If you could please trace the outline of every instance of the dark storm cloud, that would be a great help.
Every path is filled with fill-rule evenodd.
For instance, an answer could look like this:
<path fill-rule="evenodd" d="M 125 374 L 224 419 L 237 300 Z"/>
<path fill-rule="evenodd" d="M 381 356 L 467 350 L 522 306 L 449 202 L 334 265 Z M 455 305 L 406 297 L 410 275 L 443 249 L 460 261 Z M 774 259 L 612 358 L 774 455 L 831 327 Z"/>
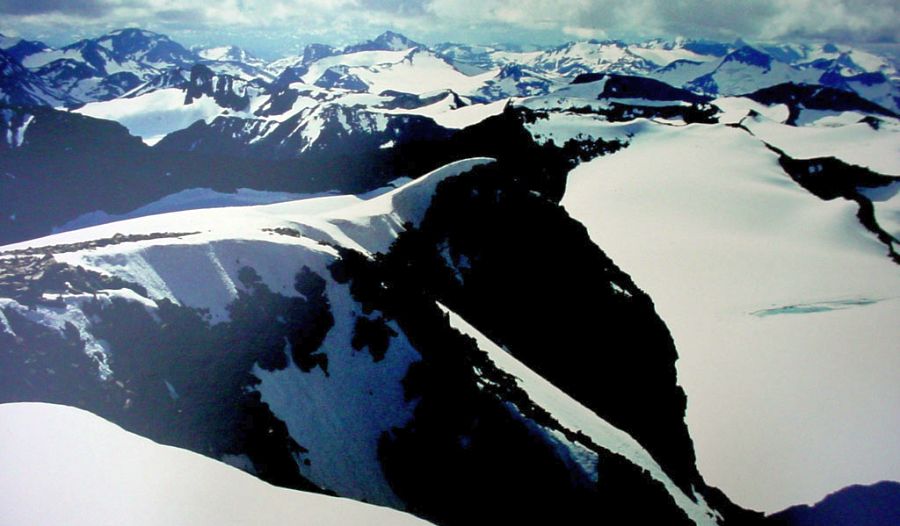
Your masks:
<path fill-rule="evenodd" d="M 430 0 L 360 0 L 359 4 L 362 9 L 371 9 L 386 13 L 391 13 L 399 15 L 416 16 L 426 14 L 428 5 L 430 4 Z"/>
<path fill-rule="evenodd" d="M 654 8 L 662 22 L 663 27 L 669 32 L 683 34 L 695 34 L 699 32 L 711 35 L 757 35 L 764 29 L 765 25 L 779 14 L 779 3 L 766 0 L 758 0 L 753 2 L 724 0 L 719 2 L 704 3 L 693 0 L 670 0 L 665 2 L 657 3 Z"/>
<path fill-rule="evenodd" d="M 502 37 L 505 41 L 526 42 L 539 35 L 560 40 L 591 37 L 636 38 L 677 35 L 729 40 L 740 37 L 750 40 L 830 40 L 848 43 L 895 43 L 899 41 L 900 0 L 659 0 L 401 0 L 0 0 L 0 27 L 35 32 L 66 29 L 83 32 L 136 24 L 157 29 L 220 33 L 230 30 L 261 30 L 287 39 L 299 34 L 330 41 L 374 35 L 388 28 L 398 29 L 426 42 L 432 37 L 474 40 Z"/>
<path fill-rule="evenodd" d="M 554 27 L 570 35 L 581 37 L 591 36 L 636 37 L 681 35 L 691 37 L 766 39 L 777 39 L 793 36 L 809 39 L 838 39 L 849 42 L 897 41 L 900 3 L 896 0 L 734 0 L 563 0 L 556 2 L 541 0 L 432 0 L 426 10 L 446 19 L 454 19 L 458 23 L 479 23 L 486 26 L 492 22 L 532 29 Z"/>
<path fill-rule="evenodd" d="M 203 19 L 204 15 L 199 9 L 193 8 L 186 8 L 184 9 L 165 9 L 154 13 L 156 18 L 163 23 L 178 23 L 183 25 L 186 24 L 195 23 Z"/>
<path fill-rule="evenodd" d="M 95 17 L 108 15 L 112 8 L 108 3 L 102 0 L 80 0 L 76 1 L 68 0 L 0 0 L 0 13 L 8 15 L 27 15 L 60 14 L 84 17 Z"/>

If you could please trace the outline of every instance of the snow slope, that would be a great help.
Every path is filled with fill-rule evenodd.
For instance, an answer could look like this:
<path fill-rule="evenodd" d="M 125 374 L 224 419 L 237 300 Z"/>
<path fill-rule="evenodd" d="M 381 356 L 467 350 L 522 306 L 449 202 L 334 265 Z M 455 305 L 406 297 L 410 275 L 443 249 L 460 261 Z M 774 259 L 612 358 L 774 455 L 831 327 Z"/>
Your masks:
<path fill-rule="evenodd" d="M 688 394 L 687 420 L 696 448 L 699 468 L 705 478 L 742 505 L 772 512 L 798 502 L 816 502 L 824 494 L 849 484 L 900 478 L 900 425 L 895 408 L 900 407 L 900 355 L 896 352 L 900 334 L 900 272 L 874 237 L 858 225 L 855 203 L 842 200 L 823 202 L 799 187 L 779 167 L 776 155 L 745 131 L 723 125 L 682 127 L 654 126 L 634 137 L 628 148 L 582 165 L 571 172 L 563 204 L 570 214 L 587 226 L 591 238 L 649 294 L 672 333 L 679 352 L 679 382 Z"/>
<path fill-rule="evenodd" d="M 532 123 L 525 124 L 527 129 L 539 144 L 545 144 L 551 141 L 559 147 L 571 140 L 584 141 L 619 141 L 625 143 L 629 142 L 631 137 L 641 132 L 649 126 L 653 126 L 652 121 L 643 118 L 625 122 L 610 122 L 606 119 L 596 115 L 565 112 L 560 111 L 548 114 L 546 118 L 539 119 Z"/>
<path fill-rule="evenodd" d="M 124 227 L 170 228 L 153 219 L 187 220 L 178 224 L 183 230 L 199 212 L 220 225 L 200 234 L 132 242 L 55 254 L 56 261 L 137 283 L 147 291 L 145 296 L 119 290 L 105 290 L 100 294 L 107 302 L 116 297 L 141 304 L 153 314 L 164 300 L 193 309 L 206 309 L 205 319 L 211 326 L 235 320 L 229 308 L 245 289 L 240 277 L 242 269 L 251 268 L 270 291 L 289 297 L 300 294 L 294 287 L 297 273 L 305 268 L 324 279 L 325 293 L 334 322 L 318 351 L 328 362 L 327 374 L 318 367 L 304 373 L 292 362 L 284 370 L 272 371 L 257 368 L 252 373 L 260 380 L 254 387 L 278 418 L 286 423 L 292 437 L 306 448 L 303 459 L 296 459 L 302 475 L 316 484 L 348 497 L 395 506 L 402 505 L 383 476 L 378 458 L 379 437 L 394 427 L 403 427 L 411 417 L 416 402 L 404 399 L 402 381 L 410 364 L 421 359 L 398 330 L 384 359 L 375 365 L 368 354 L 355 351 L 352 345 L 355 319 L 377 313 L 368 313 L 352 298 L 347 285 L 330 280 L 328 266 L 337 259 L 336 251 L 308 237 L 275 234 L 274 228 L 298 228 L 297 223 L 289 223 L 261 214 L 246 216 L 225 208 L 163 215 L 112 224 L 119 232 Z M 57 298 L 67 305 L 62 309 L 38 307 L 31 312 L 13 300 L 0 299 L 1 306 L 54 327 L 75 326 L 89 346 L 88 350 L 114 376 L 117 368 L 109 365 L 109 347 L 91 335 L 91 325 L 81 310 L 81 302 L 88 297 L 77 294 L 62 294 Z M 170 391 L 175 398 L 183 386 L 172 385 Z M 291 344 L 285 341 L 284 352 L 291 356 Z M 112 225 L 91 229 L 95 235 Z M 59 241 L 69 233 L 51 236 Z M 223 218 L 237 216 L 230 223 Z"/>
<path fill-rule="evenodd" d="M 252 373 L 262 381 L 258 388 L 265 403 L 285 422 L 292 436 L 308 450 L 310 465 L 300 468 L 306 477 L 343 496 L 403 508 L 403 502 L 397 497 L 384 475 L 378 453 L 378 445 L 383 434 L 393 428 L 402 428 L 410 419 L 417 402 L 408 400 L 404 396 L 403 381 L 411 364 L 422 358 L 394 322 L 388 324 L 398 336 L 393 337 L 383 359 L 375 365 L 368 354 L 355 351 L 352 344 L 355 330 L 354 320 L 367 317 L 360 305 L 353 300 L 347 287 L 329 282 L 327 292 L 335 324 L 322 345 L 328 356 L 328 374 L 317 368 L 307 374 L 296 367 L 268 372 L 256 365 Z"/>
<path fill-rule="evenodd" d="M 271 240 L 267 229 L 284 228 L 299 229 L 305 237 L 295 242 L 318 246 L 318 252 L 324 249 L 315 242 L 328 242 L 367 252 L 385 252 L 406 223 L 419 224 L 428 207 L 435 188 L 443 180 L 466 172 L 479 165 L 494 161 L 489 158 L 471 158 L 448 164 L 392 190 L 381 189 L 362 195 L 330 195 L 273 204 L 241 207 L 239 215 L 233 207 L 186 210 L 124 220 L 57 234 L 1 247 L 5 250 L 78 243 L 112 237 L 124 231 L 132 235 L 144 235 L 165 232 L 198 232 L 185 239 L 170 238 L 163 242 L 168 245 L 186 244 L 199 246 L 210 242 L 239 239 L 249 242 Z M 58 256 L 76 264 L 87 265 L 76 252 Z M 160 241 L 134 243 L 136 247 L 158 245 Z M 105 251 L 92 250 L 86 257 L 92 258 Z M 132 280 L 141 281 L 140 276 L 128 276 Z M 119 264 L 112 266 L 126 268 Z"/>
<path fill-rule="evenodd" d="M 206 208 L 261 205 L 301 199 L 307 199 L 315 196 L 282 192 L 263 191 L 244 188 L 239 188 L 235 193 L 225 193 L 206 188 L 194 188 L 178 192 L 124 214 L 112 215 L 102 211 L 95 211 L 78 217 L 59 227 L 56 231 L 63 232 L 134 218 L 157 214 L 195 209 Z"/>
<path fill-rule="evenodd" d="M 644 59 L 661 66 L 666 66 L 673 62 L 680 60 L 684 60 L 696 62 L 707 62 L 715 60 L 716 56 L 702 55 L 684 48 L 676 46 L 670 46 L 652 45 L 655 43 L 646 43 L 642 45 L 633 45 L 628 48 L 630 52 Z"/>
<path fill-rule="evenodd" d="M 743 120 L 742 124 L 760 139 L 780 149 L 793 158 L 802 159 L 833 156 L 847 163 L 865 167 L 886 175 L 900 175 L 900 121 L 885 116 L 877 131 L 863 121 L 845 124 L 833 119 L 831 126 L 791 126 L 773 121 L 760 115 Z"/>
<path fill-rule="evenodd" d="M 401 109 L 389 110 L 384 113 L 393 114 L 418 115 L 429 117 L 442 127 L 450 129 L 462 129 L 476 124 L 490 117 L 501 114 L 508 103 L 508 100 L 500 100 L 487 103 L 473 104 L 456 108 L 453 99 L 453 94 L 448 94 L 445 98 L 430 105 L 412 109 Z M 338 100 L 345 105 L 346 102 Z"/>
<path fill-rule="evenodd" d="M 127 431 L 86 411 L 64 406 L 36 403 L 0 404 L 0 472 L 0 523 L 44 525 L 60 524 L 93 526 L 98 524 L 169 525 L 309 524 L 324 525 L 423 525 L 429 523 L 404 513 L 351 500 L 277 488 L 236 469 L 189 451 L 161 445 Z"/>
<path fill-rule="evenodd" d="M 186 128 L 195 122 L 201 120 L 209 121 L 220 113 L 223 108 L 218 105 L 212 97 L 201 97 L 189 105 L 185 105 L 185 91 L 175 88 L 154 91 L 132 98 L 122 98 L 101 102 L 90 103 L 74 111 L 90 117 L 115 121 L 125 126 L 131 134 L 140 137 L 147 145 L 153 145 L 169 133 Z"/>
<path fill-rule="evenodd" d="M 337 258 L 337 251 L 321 241 L 369 251 L 385 251 L 407 223 L 419 224 L 439 182 L 493 160 L 478 158 L 455 162 L 389 192 L 380 191 L 360 196 L 325 196 L 272 205 L 191 210 L 137 218 L 55 235 L 15 246 L 50 246 L 113 238 L 123 231 L 131 235 L 171 233 L 150 239 L 132 240 L 95 247 L 87 246 L 52 249 L 56 261 L 139 284 L 147 293 L 139 294 L 126 290 L 105 290 L 100 294 L 106 302 L 117 298 L 139 303 L 152 313 L 161 308 L 162 301 L 203 311 L 210 326 L 235 320 L 230 309 L 245 289 L 240 273 L 250 267 L 270 291 L 286 296 L 297 296 L 296 275 L 304 268 L 323 279 L 328 307 L 333 322 L 317 351 L 327 360 L 327 369 L 301 370 L 295 363 L 275 371 L 255 366 L 252 374 L 260 381 L 253 386 L 274 414 L 285 423 L 292 437 L 306 449 L 298 468 L 304 477 L 343 496 L 400 507 L 402 503 L 384 477 L 378 451 L 381 437 L 394 428 L 403 428 L 411 418 L 417 401 L 405 399 L 403 381 L 411 364 L 422 359 L 393 321 L 389 325 L 394 334 L 385 355 L 375 363 L 370 355 L 353 350 L 358 318 L 380 319 L 380 313 L 366 311 L 351 295 L 348 284 L 329 279 L 329 267 Z M 80 303 L 89 296 L 75 292 L 56 295 L 63 308 L 38 306 L 30 310 L 13 299 L 0 299 L 0 306 L 54 328 L 75 327 L 105 376 L 116 373 L 108 344 L 95 338 Z M 177 399 L 181 386 L 165 383 L 172 397 Z M 291 356 L 290 342 L 285 342 L 284 352 Z"/>
<path fill-rule="evenodd" d="M 497 72 L 490 72 L 474 77 L 467 76 L 430 52 L 417 50 L 405 51 L 364 51 L 343 55 L 338 55 L 324 58 L 310 65 L 309 70 L 303 77 L 304 82 L 314 84 L 329 68 L 343 66 L 348 67 L 348 72 L 356 76 L 368 85 L 370 93 L 379 94 L 387 90 L 391 90 L 408 93 L 421 94 L 448 88 L 459 93 L 474 92 L 484 80 L 493 76 Z"/>
<path fill-rule="evenodd" d="M 696 500 L 696 495 L 690 497 L 681 491 L 641 445 L 629 435 L 604 420 L 530 369 L 459 316 L 442 305 L 438 305 L 448 315 L 451 326 L 474 339 L 481 350 L 487 353 L 491 361 L 501 369 L 514 376 L 532 401 L 548 411 L 563 426 L 571 431 L 582 432 L 599 445 L 615 453 L 620 454 L 633 463 L 647 471 L 655 479 L 661 482 L 680 508 L 697 524 L 716 524 L 716 512 L 707 506 L 701 498 Z"/>
<path fill-rule="evenodd" d="M 404 224 L 409 223 L 417 227 L 424 217 L 438 184 L 445 179 L 464 173 L 477 166 L 493 162 L 491 158 L 472 158 L 451 163 L 401 187 L 368 200 L 362 200 L 356 203 L 330 212 L 326 216 L 330 222 L 338 227 L 352 242 L 351 247 L 364 252 L 386 252 L 395 238 L 404 228 Z"/>

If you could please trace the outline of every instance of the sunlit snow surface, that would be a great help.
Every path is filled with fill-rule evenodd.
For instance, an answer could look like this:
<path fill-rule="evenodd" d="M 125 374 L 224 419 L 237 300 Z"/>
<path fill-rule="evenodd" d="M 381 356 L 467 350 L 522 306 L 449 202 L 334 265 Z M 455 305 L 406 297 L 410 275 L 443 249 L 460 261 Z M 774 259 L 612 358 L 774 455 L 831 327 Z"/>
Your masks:
<path fill-rule="evenodd" d="M 887 118 L 880 124 L 877 131 L 864 122 L 858 122 L 863 116 L 858 114 L 856 123 L 842 123 L 839 117 L 824 117 L 805 126 L 791 126 L 777 122 L 762 116 L 752 117 L 743 120 L 742 124 L 760 139 L 778 148 L 794 158 L 802 159 L 833 156 L 849 164 L 862 166 L 883 174 L 892 175 L 900 175 L 900 120 Z"/>
<path fill-rule="evenodd" d="M 328 68 L 336 66 L 346 66 L 351 74 L 355 75 L 368 85 L 370 93 L 379 94 L 387 90 L 393 90 L 407 93 L 420 94 L 443 89 L 449 89 L 463 93 L 474 92 L 486 80 L 497 72 L 490 72 L 470 78 L 430 52 L 410 49 L 403 51 L 366 51 L 323 58 L 310 65 L 309 71 L 303 76 L 303 80 L 310 84 L 315 83 Z"/>
<path fill-rule="evenodd" d="M 0 525 L 50 525 L 93 526 L 111 524 L 148 525 L 270 525 L 293 524 L 336 525 L 424 525 L 429 523 L 404 513 L 351 500 L 284 489 L 269 485 L 242 471 L 192 452 L 156 443 L 127 431 L 86 411 L 64 406 L 35 403 L 0 404 Z"/>
<path fill-rule="evenodd" d="M 111 215 L 101 211 L 97 211 L 81 215 L 55 230 L 61 232 L 94 226 L 112 222 L 164 213 L 196 209 L 259 205 L 311 198 L 317 195 L 297 194 L 282 192 L 264 191 L 242 188 L 233 193 L 218 192 L 207 188 L 195 188 L 185 190 L 172 194 L 152 203 L 140 207 L 128 213 Z"/>
<path fill-rule="evenodd" d="M 149 145 L 153 145 L 169 133 L 186 128 L 195 122 L 201 120 L 209 121 L 223 110 L 212 97 L 203 96 L 197 99 L 191 104 L 185 105 L 185 91 L 175 88 L 156 90 L 133 98 L 121 98 L 103 102 L 90 103 L 74 111 L 90 117 L 115 121 L 125 126 L 131 134 L 139 137 Z"/>
<path fill-rule="evenodd" d="M 900 387 L 900 268 L 886 257 L 886 248 L 858 224 L 855 203 L 844 200 L 822 201 L 798 186 L 779 167 L 776 155 L 746 131 L 724 125 L 675 127 L 654 124 L 632 138 L 628 148 L 579 166 L 571 174 L 563 204 L 571 215 L 586 225 L 592 239 L 648 293 L 673 334 L 679 353 L 679 381 L 688 394 L 688 424 L 696 447 L 700 472 L 739 504 L 771 512 L 799 502 L 814 502 L 833 490 L 850 484 L 900 478 Z"/>

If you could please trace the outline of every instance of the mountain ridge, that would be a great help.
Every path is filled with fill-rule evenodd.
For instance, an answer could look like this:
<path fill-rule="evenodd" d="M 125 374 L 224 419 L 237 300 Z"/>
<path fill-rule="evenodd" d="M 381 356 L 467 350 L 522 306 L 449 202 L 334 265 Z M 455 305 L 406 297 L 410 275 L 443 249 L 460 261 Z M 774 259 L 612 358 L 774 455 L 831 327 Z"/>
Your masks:
<path fill-rule="evenodd" d="M 113 98 L 171 67 L 189 68 L 199 61 L 219 72 L 242 76 L 245 80 L 258 79 L 285 85 L 302 76 L 310 63 L 330 56 L 379 51 L 398 51 L 413 48 L 432 51 L 452 64 L 456 62 L 469 74 L 501 68 L 511 62 L 540 74 L 570 79 L 581 73 L 613 73 L 646 76 L 701 93 L 741 94 L 786 81 L 817 83 L 856 93 L 894 111 L 900 110 L 897 69 L 890 60 L 851 48 L 832 45 L 748 45 L 740 40 L 730 43 L 712 43 L 682 39 L 663 41 L 656 39 L 632 44 L 617 40 L 571 42 L 542 50 L 521 53 L 488 46 L 422 45 L 396 32 L 388 31 L 367 42 L 338 49 L 324 45 L 308 45 L 299 57 L 285 57 L 268 65 L 234 46 L 220 48 L 212 54 L 200 56 L 164 35 L 134 28 L 113 31 L 93 39 L 85 39 L 53 51 L 38 42 L 19 41 L 15 47 L 7 45 L 30 69 L 55 82 L 68 96 L 82 103 Z M 731 62 L 747 66 L 762 65 L 763 77 L 774 75 L 773 81 L 748 85 L 726 78 L 732 74 L 725 72 Z M 678 62 L 697 71 L 673 76 L 672 71 Z M 107 80 L 104 88 L 86 88 L 99 80 Z M 718 62 L 719 74 L 705 66 Z M 120 76 L 115 82 L 107 78 L 113 74 Z"/>
<path fill-rule="evenodd" d="M 476 507 L 488 522 L 634 520 L 666 524 L 764 523 L 765 517 L 740 505 L 771 509 L 862 477 L 849 466 L 890 479 L 890 426 L 858 419 L 893 407 L 896 353 L 889 353 L 900 247 L 900 165 L 895 83 L 890 63 L 840 46 L 767 46 L 738 42 L 592 40 L 539 49 L 455 45 L 425 46 L 391 31 L 358 46 L 307 45 L 299 56 L 266 64 L 234 48 L 188 49 L 157 33 L 130 29 L 29 55 L 34 72 L 5 52 L 11 71 L 0 90 L 14 94 L 0 109 L 0 401 L 40 400 L 81 406 L 144 436 L 228 462 L 273 484 L 364 500 L 405 510 L 442 525 L 468 524 Z M 40 85 L 67 98 L 67 107 L 31 96 Z M 861 377 L 876 397 L 861 399 L 850 380 Z M 778 479 L 772 466 L 782 465 L 803 476 Z M 859 443 L 884 463 L 838 445 Z M 817 451 L 815 466 L 803 463 L 807 449 Z M 827 376 L 831 362 L 847 374 Z M 800 451 L 794 436 L 810 432 Z M 858 422 L 838 429 L 826 422 Z"/>

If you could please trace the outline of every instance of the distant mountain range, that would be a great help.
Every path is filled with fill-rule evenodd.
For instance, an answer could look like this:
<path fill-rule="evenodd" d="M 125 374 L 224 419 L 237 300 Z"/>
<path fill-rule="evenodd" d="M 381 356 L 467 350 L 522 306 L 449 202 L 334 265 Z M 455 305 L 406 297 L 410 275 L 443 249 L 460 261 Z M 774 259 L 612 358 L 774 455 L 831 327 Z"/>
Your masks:
<path fill-rule="evenodd" d="M 612 73 L 648 77 L 707 95 L 740 95 L 785 82 L 817 84 L 855 93 L 892 111 L 900 109 L 897 66 L 892 61 L 855 48 L 835 45 L 751 45 L 741 41 L 725 43 L 679 39 L 670 41 L 656 40 L 632 44 L 614 40 L 575 42 L 548 49 L 522 52 L 499 47 L 441 43 L 430 48 L 395 32 L 387 32 L 370 41 L 340 49 L 322 44 L 309 45 L 296 57 L 288 57 L 267 63 L 236 47 L 201 48 L 187 49 L 164 35 L 138 29 L 124 29 L 54 49 L 40 42 L 2 38 L 4 60 L 20 64 L 44 82 L 32 97 L 3 90 L 2 100 L 14 104 L 78 104 L 114 99 L 174 69 L 188 69 L 200 62 L 218 73 L 283 86 L 313 62 L 331 56 L 356 54 L 362 52 L 419 50 L 433 55 L 471 76 L 500 69 L 500 73 L 481 78 L 481 85 L 466 93 L 490 100 L 549 91 L 552 83 L 563 83 L 582 73 Z M 309 83 L 352 83 L 353 72 L 325 69 L 315 71 L 316 78 L 304 78 Z M 498 82 L 510 77 L 513 65 L 516 78 L 497 88 Z M 5 74 L 36 82 L 23 72 Z M 354 85 L 364 91 L 372 85 L 364 82 Z"/>

